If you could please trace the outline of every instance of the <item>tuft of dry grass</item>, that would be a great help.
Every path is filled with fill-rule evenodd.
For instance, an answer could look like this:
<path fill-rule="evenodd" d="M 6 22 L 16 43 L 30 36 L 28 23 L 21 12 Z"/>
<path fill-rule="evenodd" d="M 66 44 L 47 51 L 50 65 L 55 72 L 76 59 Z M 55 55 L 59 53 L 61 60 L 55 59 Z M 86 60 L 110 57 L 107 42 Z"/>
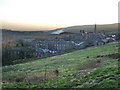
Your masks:
<path fill-rule="evenodd" d="M 26 82 L 36 82 L 41 80 L 50 78 L 54 78 L 58 76 L 59 72 L 58 70 L 54 70 L 52 71 L 39 73 L 37 73 L 30 75 L 26 76 L 24 80 Z"/>

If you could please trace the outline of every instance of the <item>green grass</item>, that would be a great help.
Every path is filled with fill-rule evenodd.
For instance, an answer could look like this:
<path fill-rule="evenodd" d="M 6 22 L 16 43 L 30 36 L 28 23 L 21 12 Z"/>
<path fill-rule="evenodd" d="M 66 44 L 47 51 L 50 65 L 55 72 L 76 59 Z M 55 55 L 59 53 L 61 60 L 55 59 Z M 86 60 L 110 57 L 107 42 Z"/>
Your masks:
<path fill-rule="evenodd" d="M 6 80 L 4 84 L 3 82 L 3 88 L 118 88 L 119 75 L 118 70 L 118 59 L 114 59 L 109 57 L 104 57 L 94 58 L 98 55 L 105 55 L 114 53 L 118 53 L 118 44 L 116 43 L 110 43 L 108 44 L 103 46 L 97 47 L 92 47 L 85 49 L 76 51 L 69 53 L 63 55 L 55 56 L 48 58 L 41 59 L 28 62 L 14 65 L 6 66 L 2 67 L 3 73 L 3 80 Z M 26 82 L 22 81 L 18 82 L 14 82 L 14 80 L 20 78 L 24 79 L 26 76 L 35 74 L 36 73 L 41 73 L 47 71 L 56 70 L 56 68 L 59 72 L 59 74 L 57 77 L 53 78 L 46 78 L 37 82 Z M 80 67 L 85 65 L 89 60 L 100 60 L 101 62 L 99 67 L 91 69 L 88 68 L 84 70 L 80 70 Z M 82 74 L 78 75 L 76 75 L 80 73 L 83 72 Z M 89 58 L 85 58 L 88 57 L 89 55 Z"/>

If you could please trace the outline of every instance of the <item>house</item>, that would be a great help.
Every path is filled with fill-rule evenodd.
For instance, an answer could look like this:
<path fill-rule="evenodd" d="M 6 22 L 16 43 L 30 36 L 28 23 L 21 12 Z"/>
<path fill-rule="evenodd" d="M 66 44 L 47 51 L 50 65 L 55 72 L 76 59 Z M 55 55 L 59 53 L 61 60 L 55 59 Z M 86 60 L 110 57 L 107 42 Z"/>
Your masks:
<path fill-rule="evenodd" d="M 32 42 L 32 46 L 37 47 L 39 47 L 43 49 L 48 49 L 52 51 L 50 52 L 54 51 L 52 52 L 56 51 L 54 52 L 59 51 L 65 51 L 66 50 L 74 47 L 74 44 L 70 41 L 65 41 L 62 39 L 50 39 L 52 40 L 48 39 L 50 40 L 38 41 L 36 41 Z"/>

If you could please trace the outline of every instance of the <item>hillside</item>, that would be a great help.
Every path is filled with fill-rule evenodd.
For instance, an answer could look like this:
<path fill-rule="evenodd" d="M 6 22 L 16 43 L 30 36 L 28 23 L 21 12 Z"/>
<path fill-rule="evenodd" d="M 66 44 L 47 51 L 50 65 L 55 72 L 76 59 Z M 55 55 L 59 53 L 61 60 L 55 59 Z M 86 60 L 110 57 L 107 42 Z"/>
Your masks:
<path fill-rule="evenodd" d="M 58 34 L 64 32 L 78 33 L 81 31 L 79 30 L 83 30 L 87 32 L 94 32 L 95 28 L 95 25 L 78 25 L 76 26 L 72 26 L 63 28 L 59 28 L 54 30 L 49 31 L 49 34 L 51 31 L 51 34 Z M 120 25 L 120 24 L 116 23 L 112 24 L 96 24 L 96 28 L 97 32 L 118 32 L 118 28 Z"/>
<path fill-rule="evenodd" d="M 5 66 L 2 68 L 3 72 L 2 71 L 3 77 L 3 88 L 118 88 L 119 75 L 118 68 L 118 58 L 120 58 L 119 54 L 118 53 L 118 44 L 116 43 L 110 43 L 108 44 L 103 46 L 97 47 L 92 47 L 85 49 L 76 51 L 62 55 L 37 60 L 28 62 L 26 63 L 19 64 L 7 66 Z"/>
<path fill-rule="evenodd" d="M 73 32 L 76 33 L 74 32 L 79 33 L 80 30 L 84 30 L 89 32 L 93 32 L 95 27 L 95 25 L 85 25 L 81 26 L 73 26 L 65 28 L 64 29 L 65 32 Z M 97 31 L 100 32 L 104 30 L 104 32 L 114 32 L 118 31 L 118 24 L 117 23 L 115 24 L 107 24 L 99 25 L 99 23 L 96 27 Z"/>
<path fill-rule="evenodd" d="M 2 29 L 2 37 L 4 41 L 8 41 L 20 39 L 27 38 L 31 38 L 39 36 L 43 37 L 42 36 L 46 35 L 46 32 L 42 31 L 16 31 L 4 29 Z"/>
<path fill-rule="evenodd" d="M 5 41 L 5 43 L 10 41 L 14 41 L 20 39 L 29 38 L 33 38 L 31 39 L 35 38 L 42 39 L 50 38 L 52 38 L 56 37 L 52 35 L 56 35 L 63 36 L 59 33 L 69 32 L 67 33 L 80 33 L 80 30 L 83 30 L 89 32 L 93 32 L 95 27 L 95 25 L 85 25 L 81 26 L 81 25 L 79 26 L 73 26 L 62 28 L 58 28 L 54 30 L 44 31 L 16 31 L 4 29 L 2 29 L 2 38 L 4 43 Z M 104 32 L 102 31 L 107 32 L 118 32 L 118 24 L 116 23 L 114 24 L 110 24 L 98 25 L 96 26 L 97 32 Z"/>

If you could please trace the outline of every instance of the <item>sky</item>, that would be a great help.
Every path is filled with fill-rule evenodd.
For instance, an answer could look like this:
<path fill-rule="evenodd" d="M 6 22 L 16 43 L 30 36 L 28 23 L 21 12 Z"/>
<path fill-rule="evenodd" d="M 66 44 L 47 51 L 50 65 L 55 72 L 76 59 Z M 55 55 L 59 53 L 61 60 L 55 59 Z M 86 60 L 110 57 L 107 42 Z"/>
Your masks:
<path fill-rule="evenodd" d="M 1 28 L 7 29 L 18 30 L 51 30 L 53 29 L 65 27 L 79 25 L 104 24 L 108 24 L 117 23 L 118 21 L 118 3 L 120 0 L 0 0 L 0 11 L 2 11 L 1 15 L 0 13 L 1 26 L 2 24 Z"/>

